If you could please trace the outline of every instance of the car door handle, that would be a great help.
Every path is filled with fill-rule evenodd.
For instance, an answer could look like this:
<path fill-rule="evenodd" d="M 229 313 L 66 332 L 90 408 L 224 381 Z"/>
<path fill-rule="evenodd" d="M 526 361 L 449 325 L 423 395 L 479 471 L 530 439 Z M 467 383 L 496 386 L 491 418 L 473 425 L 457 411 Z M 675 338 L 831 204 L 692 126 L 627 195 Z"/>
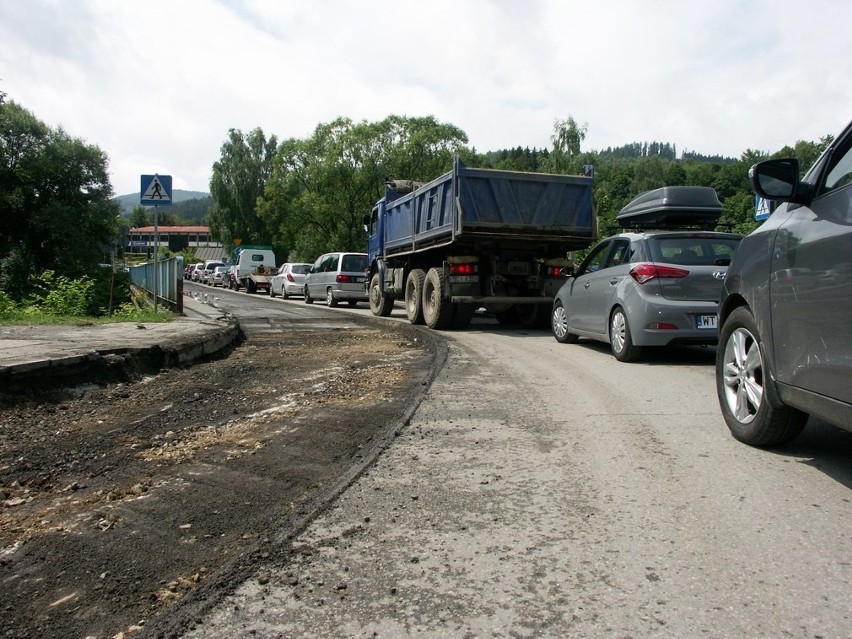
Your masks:
<path fill-rule="evenodd" d="M 612 278 L 609 283 L 614 286 L 615 285 L 619 282 L 619 278 Z"/>
<path fill-rule="evenodd" d="M 590 287 L 590 283 L 588 282 L 587 282 L 583 284 L 584 289 L 588 289 Z"/>

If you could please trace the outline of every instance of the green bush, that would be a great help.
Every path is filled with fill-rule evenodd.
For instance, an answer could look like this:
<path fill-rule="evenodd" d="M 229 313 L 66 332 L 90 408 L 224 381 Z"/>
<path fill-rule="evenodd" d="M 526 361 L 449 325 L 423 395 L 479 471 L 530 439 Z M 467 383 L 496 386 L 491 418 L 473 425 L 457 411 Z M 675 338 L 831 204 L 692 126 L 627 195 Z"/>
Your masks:
<path fill-rule="evenodd" d="M 16 309 L 16 305 L 14 301 L 9 294 L 4 291 L 0 290 L 0 316 L 4 316 L 12 314 Z"/>
<path fill-rule="evenodd" d="M 130 286 L 130 275 L 122 269 L 115 271 L 111 268 L 99 267 L 88 275 L 94 282 L 90 304 L 86 314 L 92 316 L 99 316 L 108 314 L 110 309 L 114 310 L 131 299 Z M 109 296 L 112 288 L 112 297 Z"/>
<path fill-rule="evenodd" d="M 73 280 L 57 274 L 51 270 L 46 270 L 33 283 L 36 293 L 31 305 L 46 315 L 59 316 L 83 316 L 90 315 L 91 305 L 94 295 L 95 282 L 87 276 Z"/>

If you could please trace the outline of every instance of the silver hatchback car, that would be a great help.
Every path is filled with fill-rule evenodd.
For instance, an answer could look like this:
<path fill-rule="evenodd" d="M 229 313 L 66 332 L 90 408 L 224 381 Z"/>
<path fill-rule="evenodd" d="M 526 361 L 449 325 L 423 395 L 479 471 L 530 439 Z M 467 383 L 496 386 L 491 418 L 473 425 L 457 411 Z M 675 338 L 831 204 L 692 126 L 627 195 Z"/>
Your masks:
<path fill-rule="evenodd" d="M 630 362 L 639 359 L 644 347 L 678 344 L 717 344 L 717 312 L 723 281 L 732 256 L 742 237 L 737 234 L 687 229 L 626 232 L 608 238 L 596 245 L 560 289 L 555 297 L 551 319 L 552 331 L 558 342 L 575 344 L 581 336 L 609 343 L 613 354 L 619 361 Z M 696 219 L 703 225 L 714 223 L 722 209 L 713 191 L 712 198 L 718 211 L 707 220 L 701 210 L 696 217 L 689 214 L 689 207 L 677 207 L 678 198 L 685 195 L 687 202 L 700 201 L 707 193 L 696 199 L 694 190 L 702 187 L 666 187 L 663 193 L 652 193 L 660 208 L 643 215 L 641 225 L 683 226 Z M 636 208 L 628 205 L 623 212 L 629 213 Z M 618 217 L 623 223 L 630 216 L 625 214 Z"/>
<path fill-rule="evenodd" d="M 285 299 L 292 295 L 300 297 L 304 295 L 304 282 L 305 276 L 310 269 L 312 265 L 307 263 L 291 263 L 289 262 L 282 265 L 278 270 L 277 274 L 273 276 L 270 282 L 269 293 L 270 297 L 274 297 L 278 295 Z"/>

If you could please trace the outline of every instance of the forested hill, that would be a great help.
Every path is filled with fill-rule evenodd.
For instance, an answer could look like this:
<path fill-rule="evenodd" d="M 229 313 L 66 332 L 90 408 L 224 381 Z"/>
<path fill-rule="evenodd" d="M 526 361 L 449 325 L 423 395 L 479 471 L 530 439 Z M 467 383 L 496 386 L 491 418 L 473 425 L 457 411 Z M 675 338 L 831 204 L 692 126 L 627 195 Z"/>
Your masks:
<path fill-rule="evenodd" d="M 124 214 L 129 215 L 135 207 L 140 205 L 140 192 L 116 196 L 113 200 L 118 202 Z M 197 199 L 202 200 L 210 197 L 210 193 L 204 192 L 175 189 L 172 194 L 173 200 L 173 205 L 190 200 Z"/>
<path fill-rule="evenodd" d="M 181 220 L 189 224 L 203 224 L 205 216 L 213 204 L 211 195 L 205 192 L 181 190 L 173 190 L 173 204 L 168 207 L 168 212 L 175 220 Z M 125 217 L 129 217 L 135 208 L 140 206 L 140 193 L 135 193 L 115 197 L 114 201 L 118 202 Z"/>

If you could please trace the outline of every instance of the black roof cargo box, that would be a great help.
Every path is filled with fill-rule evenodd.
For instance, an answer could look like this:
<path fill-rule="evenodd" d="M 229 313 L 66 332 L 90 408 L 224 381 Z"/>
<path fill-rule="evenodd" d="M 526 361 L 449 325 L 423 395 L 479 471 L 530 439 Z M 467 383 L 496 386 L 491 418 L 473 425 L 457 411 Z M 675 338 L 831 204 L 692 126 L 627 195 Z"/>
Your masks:
<path fill-rule="evenodd" d="M 671 228 L 692 227 L 711 228 L 716 226 L 722 212 L 722 205 L 713 187 L 687 186 L 668 186 L 641 193 L 622 209 L 615 220 L 624 228 Z"/>

